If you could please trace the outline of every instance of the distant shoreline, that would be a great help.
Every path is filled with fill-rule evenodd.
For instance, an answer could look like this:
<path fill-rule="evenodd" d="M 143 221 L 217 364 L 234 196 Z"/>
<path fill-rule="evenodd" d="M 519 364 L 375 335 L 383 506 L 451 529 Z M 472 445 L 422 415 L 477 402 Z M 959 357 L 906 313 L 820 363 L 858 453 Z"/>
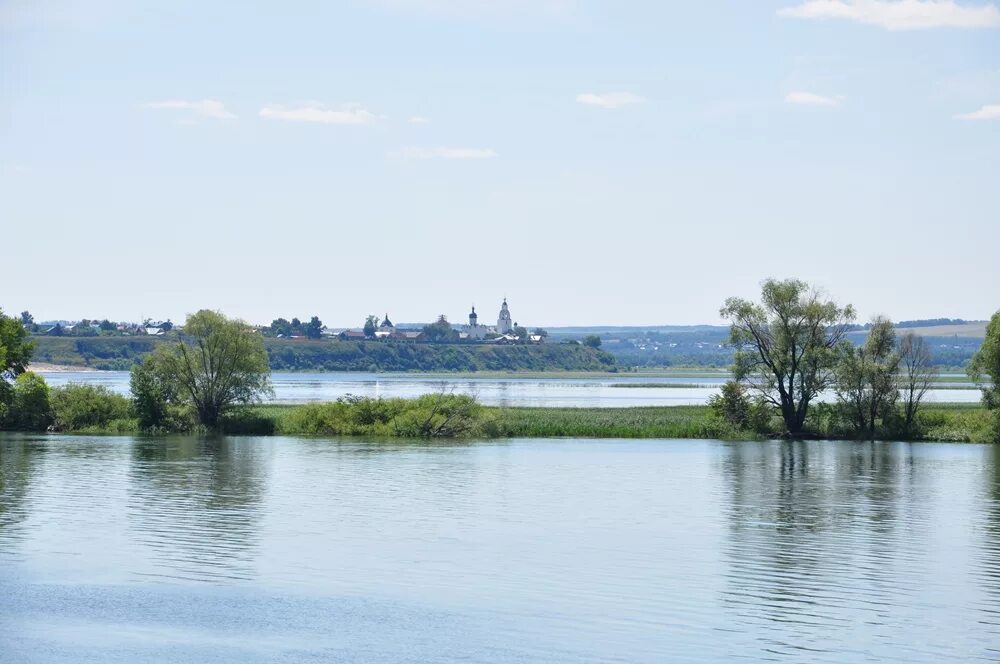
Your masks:
<path fill-rule="evenodd" d="M 83 372 L 97 372 L 98 370 L 91 367 L 83 366 L 56 364 L 41 362 L 33 362 L 27 367 L 28 371 L 43 373 L 60 373 Z"/>

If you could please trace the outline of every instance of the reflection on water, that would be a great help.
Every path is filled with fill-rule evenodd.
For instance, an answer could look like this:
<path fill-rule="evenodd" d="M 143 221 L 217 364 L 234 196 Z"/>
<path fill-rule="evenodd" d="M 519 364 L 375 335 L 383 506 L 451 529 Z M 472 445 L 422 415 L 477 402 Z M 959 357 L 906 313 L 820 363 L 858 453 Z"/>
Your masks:
<path fill-rule="evenodd" d="M 238 579 L 252 579 L 254 555 L 259 535 L 259 504 L 265 488 L 270 446 L 260 439 L 215 437 L 200 439 L 177 437 L 164 440 L 142 440 L 133 445 L 128 509 L 129 529 L 135 541 L 147 546 L 157 571 L 138 573 L 195 578 L 216 577 Z M 186 516 L 182 521 L 177 518 L 178 513 Z"/>
<path fill-rule="evenodd" d="M 782 660 L 828 662 L 879 661 L 933 662 L 1000 659 L 1000 447 L 893 443 L 525 440 L 432 444 L 341 439 L 35 436 L 0 435 L 0 647 L 9 662 L 451 661 L 506 662 Z"/>

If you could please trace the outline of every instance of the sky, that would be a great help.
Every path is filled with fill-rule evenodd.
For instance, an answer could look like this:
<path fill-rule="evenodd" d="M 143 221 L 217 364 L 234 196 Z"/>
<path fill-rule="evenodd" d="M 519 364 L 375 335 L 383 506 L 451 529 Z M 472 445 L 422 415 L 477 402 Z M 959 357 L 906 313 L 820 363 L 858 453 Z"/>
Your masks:
<path fill-rule="evenodd" d="M 986 318 L 1000 307 L 1000 3 L 929 0 L 629 0 L 362 0 L 270 2 L 0 0 L 0 306 L 8 312 L 32 311 L 36 318 L 174 319 L 206 307 L 255 322 L 316 315 L 332 326 L 360 326 L 366 314 L 388 315 L 396 322 L 422 322 L 443 314 L 462 322 L 472 305 L 489 321 L 506 295 L 515 319 L 529 326 L 718 323 L 721 303 L 729 296 L 753 297 L 765 278 L 801 278 L 857 309 L 862 320 L 881 313 L 898 320 L 937 317 Z"/>

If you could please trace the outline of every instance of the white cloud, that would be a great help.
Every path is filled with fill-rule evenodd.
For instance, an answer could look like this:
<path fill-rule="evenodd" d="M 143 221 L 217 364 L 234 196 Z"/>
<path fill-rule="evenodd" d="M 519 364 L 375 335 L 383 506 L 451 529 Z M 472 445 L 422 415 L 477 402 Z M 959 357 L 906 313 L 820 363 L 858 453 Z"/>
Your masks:
<path fill-rule="evenodd" d="M 378 119 L 375 115 L 365 109 L 355 106 L 345 106 L 335 109 L 326 108 L 319 104 L 312 103 L 291 107 L 278 105 L 266 106 L 260 109 L 259 116 L 263 118 L 290 121 L 345 125 L 355 125 L 368 124 Z"/>
<path fill-rule="evenodd" d="M 833 107 L 839 106 L 844 101 L 845 97 L 841 96 L 826 96 L 804 91 L 794 91 L 788 93 L 785 97 L 785 102 L 790 104 Z"/>
<path fill-rule="evenodd" d="M 413 124 L 427 124 L 431 122 L 429 119 L 421 116 L 411 116 L 407 121 L 408 123 Z"/>
<path fill-rule="evenodd" d="M 994 105 L 984 105 L 978 110 L 973 112 L 955 115 L 955 118 L 962 120 L 1000 120 L 1000 104 L 996 104 Z"/>
<path fill-rule="evenodd" d="M 226 110 L 223 103 L 218 101 L 212 100 L 189 101 L 181 100 L 168 100 L 164 101 L 152 102 L 145 105 L 149 108 L 160 109 L 171 109 L 192 111 L 202 116 L 221 120 L 236 119 L 236 115 Z"/>
<path fill-rule="evenodd" d="M 390 155 L 404 159 L 487 159 L 499 156 L 493 149 L 473 148 L 431 147 L 405 147 L 398 152 Z"/>
<path fill-rule="evenodd" d="M 843 19 L 876 26 L 895 31 L 927 29 L 944 27 L 961 28 L 1000 28 L 1000 8 L 993 4 L 961 5 L 951 0 L 808 0 L 799 5 L 778 10 L 778 16 L 811 19 Z"/>
<path fill-rule="evenodd" d="M 612 92 L 604 94 L 586 93 L 577 95 L 576 100 L 579 103 L 610 109 L 643 103 L 646 100 L 640 96 L 625 92 Z"/>

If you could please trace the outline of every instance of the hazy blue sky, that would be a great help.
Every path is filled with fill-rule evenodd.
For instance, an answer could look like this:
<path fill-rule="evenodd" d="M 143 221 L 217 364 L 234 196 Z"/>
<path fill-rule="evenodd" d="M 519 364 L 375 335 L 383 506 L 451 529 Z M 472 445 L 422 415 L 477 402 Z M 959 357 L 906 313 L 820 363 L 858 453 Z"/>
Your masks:
<path fill-rule="evenodd" d="M 255 321 L 316 314 L 333 325 L 359 325 L 366 312 L 419 322 L 442 312 L 461 320 L 472 303 L 489 319 L 506 293 L 516 320 L 529 325 L 715 322 L 726 295 L 752 295 L 766 276 L 803 277 L 858 308 L 862 316 L 985 318 L 1000 306 L 1000 4 L 980 2 L 804 0 L 599 2 L 584 0 L 366 0 L 313 2 L 98 1 L 0 0 L 0 238 L 4 259 L 0 306 L 13 313 L 28 308 L 39 317 L 174 318 L 206 306 Z"/>

